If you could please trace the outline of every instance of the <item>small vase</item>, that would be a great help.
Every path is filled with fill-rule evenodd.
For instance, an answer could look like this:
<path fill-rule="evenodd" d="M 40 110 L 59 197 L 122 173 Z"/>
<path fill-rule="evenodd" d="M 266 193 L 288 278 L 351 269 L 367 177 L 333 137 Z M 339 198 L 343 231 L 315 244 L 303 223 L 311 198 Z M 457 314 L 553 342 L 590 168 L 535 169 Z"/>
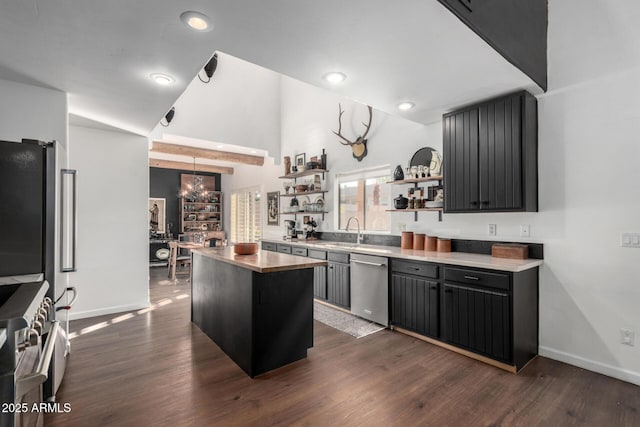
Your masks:
<path fill-rule="evenodd" d="M 405 179 L 404 178 L 404 173 L 402 168 L 401 165 L 399 165 L 395 168 L 394 173 L 394 180 L 396 181 Z"/>

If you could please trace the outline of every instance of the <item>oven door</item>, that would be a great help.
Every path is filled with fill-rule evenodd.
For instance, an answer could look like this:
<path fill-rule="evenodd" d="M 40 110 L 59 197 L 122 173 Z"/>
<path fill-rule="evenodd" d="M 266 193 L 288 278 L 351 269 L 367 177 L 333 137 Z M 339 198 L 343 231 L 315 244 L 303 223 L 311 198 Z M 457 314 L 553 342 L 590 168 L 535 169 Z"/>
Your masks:
<path fill-rule="evenodd" d="M 27 347 L 22 354 L 17 368 L 15 372 L 15 391 L 16 401 L 15 403 L 24 407 L 33 408 L 34 403 L 39 405 L 43 400 L 42 385 L 48 378 L 49 367 L 54 354 L 56 342 L 60 329 L 60 323 L 53 320 L 46 342 L 43 347 L 37 346 Z M 26 426 L 30 427 L 43 425 L 43 411 L 30 411 L 16 413 L 15 418 L 15 427 L 21 427 Z"/>

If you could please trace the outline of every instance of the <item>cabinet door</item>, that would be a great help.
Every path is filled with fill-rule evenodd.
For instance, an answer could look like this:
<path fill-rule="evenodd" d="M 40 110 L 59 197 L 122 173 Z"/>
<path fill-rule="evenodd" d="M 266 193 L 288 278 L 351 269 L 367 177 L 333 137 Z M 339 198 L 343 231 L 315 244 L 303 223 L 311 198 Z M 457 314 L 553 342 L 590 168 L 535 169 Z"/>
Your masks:
<path fill-rule="evenodd" d="M 319 299 L 326 300 L 327 298 L 327 266 L 322 266 L 320 267 L 314 267 L 314 297 Z"/>
<path fill-rule="evenodd" d="M 350 308 L 350 265 L 332 262 L 329 262 L 327 269 L 327 300 L 332 303 L 346 308 Z"/>
<path fill-rule="evenodd" d="M 523 208 L 523 186 L 521 110 L 523 94 L 499 99 L 494 102 L 484 104 L 479 107 L 479 162 L 480 210 L 518 210 Z"/>
<path fill-rule="evenodd" d="M 477 211 L 479 207 L 478 162 L 478 112 L 477 108 L 448 115 L 443 118 L 444 175 L 444 212 L 454 212 Z"/>
<path fill-rule="evenodd" d="M 414 331 L 420 334 L 435 337 L 439 337 L 439 287 L 438 283 L 417 277 L 399 274 L 392 274 L 392 324 L 404 328 Z"/>
<path fill-rule="evenodd" d="M 511 325 L 509 294 L 482 290 L 448 284 L 444 285 L 444 305 L 443 309 L 444 333 L 444 339 L 451 343 L 505 362 L 510 363 L 512 358 Z"/>

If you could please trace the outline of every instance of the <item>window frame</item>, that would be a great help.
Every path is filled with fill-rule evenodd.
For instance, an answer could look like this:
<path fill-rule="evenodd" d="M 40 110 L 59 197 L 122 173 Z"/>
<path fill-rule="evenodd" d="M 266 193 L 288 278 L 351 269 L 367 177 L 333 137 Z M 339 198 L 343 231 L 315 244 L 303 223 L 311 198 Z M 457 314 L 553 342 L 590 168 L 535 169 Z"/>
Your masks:
<path fill-rule="evenodd" d="M 257 242 L 263 237 L 264 229 L 262 222 L 263 217 L 262 186 L 251 186 L 232 190 L 229 197 L 229 234 L 228 238 L 231 243 L 248 242 Z M 249 227 L 245 224 L 244 229 L 248 228 L 241 240 L 235 240 L 238 236 L 238 219 L 233 216 L 237 214 L 236 209 L 239 207 L 234 205 L 234 199 L 238 197 L 246 197 L 250 197 L 249 202 L 249 209 L 253 211 L 253 215 L 251 219 L 251 223 Z"/>
<path fill-rule="evenodd" d="M 347 232 L 340 228 L 340 183 L 346 181 L 374 178 L 384 175 L 388 178 L 387 182 L 392 181 L 392 166 L 387 164 L 345 172 L 337 173 L 333 175 L 333 185 L 334 189 L 333 206 L 335 206 L 333 219 L 335 232 Z M 389 212 L 389 230 L 369 230 L 364 228 L 366 224 L 366 210 L 363 214 L 363 220 L 360 226 L 360 231 L 369 234 L 377 234 L 390 235 L 393 227 L 391 213 Z M 387 202 L 390 206 L 392 195 L 389 191 L 389 198 Z M 366 196 L 365 198 L 365 208 L 366 206 Z M 364 187 L 366 190 L 366 183 Z"/>

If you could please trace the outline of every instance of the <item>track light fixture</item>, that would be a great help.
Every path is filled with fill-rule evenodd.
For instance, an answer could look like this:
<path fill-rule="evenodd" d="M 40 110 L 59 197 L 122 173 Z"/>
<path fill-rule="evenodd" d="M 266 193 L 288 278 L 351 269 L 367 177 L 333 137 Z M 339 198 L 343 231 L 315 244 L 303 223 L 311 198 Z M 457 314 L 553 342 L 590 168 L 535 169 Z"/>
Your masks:
<path fill-rule="evenodd" d="M 168 127 L 173 118 L 175 114 L 175 107 L 172 107 L 167 113 L 163 119 L 163 120 L 160 121 L 160 124 L 164 127 Z M 164 123 L 163 121 L 164 119 Z M 166 125 L 165 123 L 166 121 Z"/>
<path fill-rule="evenodd" d="M 198 74 L 199 79 L 204 83 L 209 83 L 211 79 L 211 78 L 215 72 L 217 67 L 218 61 L 217 53 L 215 53 L 209 61 L 204 67 L 204 71 L 207 77 L 206 81 Z"/>

